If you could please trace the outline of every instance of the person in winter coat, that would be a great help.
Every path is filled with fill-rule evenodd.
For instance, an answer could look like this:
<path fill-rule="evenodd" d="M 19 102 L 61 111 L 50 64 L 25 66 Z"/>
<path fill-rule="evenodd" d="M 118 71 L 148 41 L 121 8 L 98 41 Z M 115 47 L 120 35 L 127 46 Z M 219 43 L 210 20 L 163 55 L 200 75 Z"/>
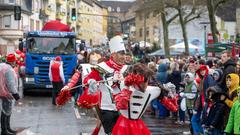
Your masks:
<path fill-rule="evenodd" d="M 185 74 L 184 79 L 185 87 L 184 91 L 179 94 L 182 98 L 185 98 L 186 102 L 186 106 L 187 112 L 189 116 L 190 121 L 191 121 L 193 113 L 194 101 L 196 97 L 197 91 L 197 87 L 195 82 L 194 81 L 194 75 L 190 72 L 189 72 Z M 191 123 L 190 124 L 190 130 L 193 135 L 193 131 Z"/>
<path fill-rule="evenodd" d="M 55 60 L 50 61 L 49 72 L 49 78 L 52 83 L 53 87 L 52 94 L 52 104 L 55 105 L 56 105 L 56 97 L 62 88 L 64 83 L 65 83 L 65 81 L 63 69 L 63 62 L 61 61 L 61 57 L 59 56 L 58 55 L 55 59 Z"/>
<path fill-rule="evenodd" d="M 225 100 L 227 101 L 225 101 L 227 105 L 231 108 L 235 100 L 236 102 L 237 98 L 237 89 L 239 86 L 239 76 L 236 74 L 229 74 L 226 79 L 226 83 L 227 87 L 228 88 L 227 93 L 229 97 L 230 98 Z"/>
<path fill-rule="evenodd" d="M 212 99 L 213 104 L 210 109 L 209 113 L 206 119 L 203 123 L 203 127 L 205 128 L 205 134 L 208 135 L 222 135 L 225 127 L 224 126 L 224 118 L 226 115 L 228 108 L 224 101 L 227 97 L 226 92 L 225 94 L 224 90 L 217 85 L 214 86 L 209 88 L 208 91 L 208 96 L 211 101 Z"/>
<path fill-rule="evenodd" d="M 156 76 L 156 79 L 162 84 L 166 83 L 168 75 L 167 71 L 168 69 L 168 65 L 163 63 L 161 64 L 159 64 Z"/>
<path fill-rule="evenodd" d="M 232 58 L 231 60 L 231 53 L 228 51 L 224 51 L 221 56 L 221 62 L 223 65 L 223 74 L 221 79 L 219 83 L 222 89 L 223 88 L 225 90 L 227 89 L 226 82 L 226 78 L 228 74 L 232 73 L 236 73 L 236 64 Z"/>
<path fill-rule="evenodd" d="M 224 131 L 225 132 L 229 134 L 232 133 L 235 135 L 240 135 L 240 88 L 237 90 L 238 94 L 238 98 L 234 103 L 231 110 L 228 121 L 227 125 Z"/>
<path fill-rule="evenodd" d="M 212 76 L 209 75 L 208 72 L 209 71 L 206 65 L 201 65 L 197 71 L 196 72 L 196 73 L 200 78 L 201 79 L 199 87 L 200 93 L 200 100 L 198 100 L 198 104 L 200 105 L 199 107 L 201 108 L 202 112 L 202 119 L 203 121 L 206 117 L 207 110 L 209 106 L 209 100 L 207 94 L 207 89 L 210 87 L 215 85 L 216 84 L 212 77 Z"/>
<path fill-rule="evenodd" d="M 167 83 L 167 79 L 168 75 L 167 71 L 168 69 L 168 65 L 164 63 L 160 63 L 162 64 L 159 64 L 156 76 L 157 81 L 161 83 L 162 84 Z M 159 101 L 160 100 L 154 99 L 151 104 L 153 107 L 156 106 L 155 108 L 159 110 L 159 117 L 161 118 L 165 118 L 163 117 L 169 116 L 169 112 L 166 107 L 162 105 Z"/>
<path fill-rule="evenodd" d="M 165 82 L 170 82 L 174 84 L 176 88 L 176 93 L 179 93 L 179 89 L 181 80 L 181 71 L 179 71 L 179 64 L 175 62 L 172 62 L 170 65 L 170 73 L 167 78 L 167 81 Z M 180 109 L 179 110 L 179 115 L 180 121 L 177 121 L 178 122 L 176 123 L 183 124 L 185 121 L 185 111 L 184 111 Z M 177 112 L 174 112 L 173 114 L 173 118 L 174 116 L 176 120 L 177 120 Z M 182 98 L 181 99 L 180 97 L 179 102 L 181 102 Z"/>
<path fill-rule="evenodd" d="M 181 80 L 181 71 L 179 71 L 179 67 L 178 63 L 174 62 L 170 64 L 170 67 L 171 73 L 168 75 L 167 80 L 166 82 L 170 82 L 174 84 L 176 87 L 176 91 L 178 94 Z"/>
<path fill-rule="evenodd" d="M 199 93 L 196 99 L 194 106 L 193 112 L 193 116 L 191 120 L 193 128 L 194 134 L 199 134 L 203 133 L 203 131 L 201 127 L 201 120 L 204 120 L 206 117 L 207 112 L 207 108 L 209 107 L 208 103 L 209 101 L 207 97 L 207 89 L 210 87 L 215 85 L 215 81 L 213 79 L 208 73 L 208 69 L 206 65 L 200 65 L 199 69 L 196 72 L 200 79 L 200 83 L 198 87 L 198 91 Z M 200 119 L 201 115 L 203 117 Z"/>
<path fill-rule="evenodd" d="M 20 97 L 17 90 L 18 83 L 17 82 L 17 75 L 13 68 L 15 65 L 16 59 L 14 54 L 9 54 L 6 59 L 8 61 L 5 63 L 0 63 L 0 95 L 1 113 L 1 135 L 15 135 L 17 132 L 11 129 L 10 126 L 10 118 L 12 113 L 12 109 L 14 101 L 12 100 L 19 100 L 20 98 Z"/>

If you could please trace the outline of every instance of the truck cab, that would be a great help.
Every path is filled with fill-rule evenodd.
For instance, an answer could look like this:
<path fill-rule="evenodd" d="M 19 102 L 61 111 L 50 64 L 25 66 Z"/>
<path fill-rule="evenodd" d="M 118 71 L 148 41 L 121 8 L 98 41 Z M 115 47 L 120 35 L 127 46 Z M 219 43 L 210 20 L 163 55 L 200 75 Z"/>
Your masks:
<path fill-rule="evenodd" d="M 63 62 L 64 74 L 66 82 L 67 83 L 69 78 L 72 76 L 73 71 L 77 64 L 77 60 L 75 40 L 76 36 L 74 32 L 70 32 L 48 31 L 33 31 L 31 32 L 25 33 L 25 40 L 23 44 L 26 55 L 25 62 L 26 63 L 25 68 L 25 75 L 23 79 L 23 85 L 24 89 L 45 88 L 52 88 L 52 86 L 48 76 L 49 70 L 50 61 L 54 59 L 57 56 L 61 56 Z"/>

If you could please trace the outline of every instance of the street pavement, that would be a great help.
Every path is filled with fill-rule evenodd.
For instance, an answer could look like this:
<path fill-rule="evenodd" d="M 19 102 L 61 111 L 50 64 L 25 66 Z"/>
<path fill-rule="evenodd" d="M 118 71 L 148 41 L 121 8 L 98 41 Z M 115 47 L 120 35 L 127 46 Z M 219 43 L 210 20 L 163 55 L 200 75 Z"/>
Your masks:
<path fill-rule="evenodd" d="M 13 110 L 13 114 L 11 118 L 11 124 L 13 128 L 21 130 L 22 129 L 26 129 L 18 134 L 19 135 L 82 135 L 90 135 L 95 126 L 96 118 L 95 120 L 94 114 L 92 110 L 80 109 L 82 110 L 76 111 L 74 108 L 73 102 L 69 102 L 64 106 L 60 108 L 55 107 L 51 103 L 51 98 L 49 95 L 39 96 L 33 96 L 34 94 L 26 96 L 18 102 L 16 104 Z M 187 131 L 187 125 L 179 125 L 175 124 L 172 120 L 168 118 L 164 119 L 160 119 L 153 116 L 148 113 L 146 113 L 143 118 L 146 124 L 149 128 L 153 135 L 180 135 L 183 131 Z M 101 128 L 100 135 L 104 135 L 103 128 Z"/>

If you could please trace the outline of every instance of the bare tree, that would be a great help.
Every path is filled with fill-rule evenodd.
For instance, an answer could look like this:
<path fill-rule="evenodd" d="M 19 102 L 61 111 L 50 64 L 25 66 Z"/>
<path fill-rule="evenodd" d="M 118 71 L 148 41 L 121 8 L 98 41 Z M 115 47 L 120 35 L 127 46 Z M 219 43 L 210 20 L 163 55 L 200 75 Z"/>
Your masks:
<path fill-rule="evenodd" d="M 217 8 L 221 5 L 227 2 L 228 1 L 230 0 L 206 0 L 207 7 L 208 9 L 209 17 L 211 28 L 213 39 L 215 44 L 216 43 L 218 42 L 218 38 L 217 37 L 218 31 L 216 26 L 217 22 L 216 23 L 215 15 Z"/>
<path fill-rule="evenodd" d="M 168 32 L 169 34 L 168 28 L 169 24 L 178 17 L 178 13 L 170 14 L 168 9 L 172 7 L 169 7 L 170 4 L 171 6 L 170 1 L 173 1 L 174 0 L 139 0 L 140 5 L 138 5 L 142 8 L 141 10 L 145 12 L 154 12 L 152 11 L 159 12 L 161 15 L 161 19 L 163 31 L 164 47 L 165 55 L 168 57 L 170 57 L 169 43 Z"/>
<path fill-rule="evenodd" d="M 196 3 L 195 0 L 177 0 L 177 5 L 174 7 L 176 8 L 178 12 L 179 20 L 181 27 L 184 41 L 185 45 L 185 53 L 188 57 L 189 53 L 189 49 L 187 33 L 186 27 L 187 23 L 188 23 L 196 19 L 201 17 L 201 16 L 204 12 L 203 8 L 202 3 Z M 183 3 L 184 1 L 184 5 Z M 188 11 L 190 12 L 187 12 Z"/>

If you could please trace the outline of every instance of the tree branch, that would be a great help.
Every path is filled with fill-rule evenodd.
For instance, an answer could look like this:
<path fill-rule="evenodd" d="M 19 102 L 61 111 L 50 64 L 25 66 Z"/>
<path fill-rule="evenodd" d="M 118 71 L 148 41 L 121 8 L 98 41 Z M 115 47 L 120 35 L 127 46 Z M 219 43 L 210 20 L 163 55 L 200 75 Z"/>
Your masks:
<path fill-rule="evenodd" d="M 178 13 L 176 14 L 168 20 L 167 19 L 167 24 L 169 24 L 178 17 L 179 14 Z"/>
<path fill-rule="evenodd" d="M 216 10 L 219 6 L 220 5 L 228 1 L 229 0 L 222 0 L 218 1 L 218 2 L 214 4 L 214 9 Z"/>
<path fill-rule="evenodd" d="M 201 13 L 198 13 L 197 15 L 187 20 L 186 19 L 185 17 L 184 22 L 186 24 L 191 21 L 193 20 L 201 17 Z"/>
<path fill-rule="evenodd" d="M 197 8 L 193 7 L 190 13 L 186 16 L 185 15 L 184 21 L 187 21 L 191 15 L 195 14 L 196 9 Z"/>

